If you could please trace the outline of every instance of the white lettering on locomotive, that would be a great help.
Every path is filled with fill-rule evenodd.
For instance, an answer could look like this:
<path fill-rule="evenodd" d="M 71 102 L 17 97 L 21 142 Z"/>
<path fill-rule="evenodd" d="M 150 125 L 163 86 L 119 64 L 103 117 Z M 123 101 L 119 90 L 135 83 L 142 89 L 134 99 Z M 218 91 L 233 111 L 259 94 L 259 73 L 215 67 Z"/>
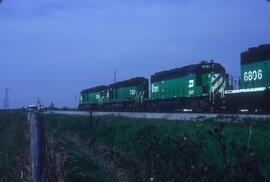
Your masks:
<path fill-rule="evenodd" d="M 187 87 L 192 88 L 194 87 L 194 80 L 189 80 L 189 86 Z"/>
<path fill-rule="evenodd" d="M 131 89 L 130 91 L 130 95 L 133 95 L 131 96 L 136 95 L 136 90 L 135 89 Z"/>
<path fill-rule="evenodd" d="M 189 95 L 193 95 L 194 94 L 194 90 L 190 90 L 189 93 Z"/>
<path fill-rule="evenodd" d="M 257 70 L 244 72 L 244 80 L 245 82 L 252 81 L 261 80 L 263 77 L 263 73 L 261 69 Z"/>
<path fill-rule="evenodd" d="M 152 93 L 156 93 L 159 92 L 159 87 L 158 86 L 154 86 L 154 84 L 152 84 Z"/>
<path fill-rule="evenodd" d="M 96 96 L 96 99 L 100 99 L 100 95 L 98 93 Z"/>

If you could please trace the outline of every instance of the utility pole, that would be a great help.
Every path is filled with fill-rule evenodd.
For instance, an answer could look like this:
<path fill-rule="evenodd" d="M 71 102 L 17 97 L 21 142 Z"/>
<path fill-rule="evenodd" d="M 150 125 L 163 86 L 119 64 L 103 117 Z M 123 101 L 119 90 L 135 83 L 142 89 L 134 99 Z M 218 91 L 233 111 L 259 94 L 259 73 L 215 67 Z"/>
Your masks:
<path fill-rule="evenodd" d="M 238 81 L 236 80 L 234 80 L 234 89 L 238 89 Z"/>
<path fill-rule="evenodd" d="M 77 108 L 78 103 L 76 102 L 78 102 L 78 98 L 76 94 L 74 97 L 74 108 Z"/>
<path fill-rule="evenodd" d="M 38 96 L 37 101 L 38 102 L 36 102 L 38 107 L 38 111 L 40 111 L 42 106 L 42 103 L 40 98 Z"/>
<path fill-rule="evenodd" d="M 9 88 L 5 88 L 5 92 L 4 103 L 4 109 L 7 110 L 9 109 L 9 91 L 10 89 Z"/>
<path fill-rule="evenodd" d="M 230 86 L 231 88 L 229 89 L 234 89 L 234 79 L 232 75 L 231 74 Z"/>
<path fill-rule="evenodd" d="M 114 83 L 116 83 L 117 79 L 117 72 L 118 71 L 114 70 Z"/>
<path fill-rule="evenodd" d="M 242 88 L 241 87 L 241 77 L 239 75 L 238 80 L 238 89 Z"/>

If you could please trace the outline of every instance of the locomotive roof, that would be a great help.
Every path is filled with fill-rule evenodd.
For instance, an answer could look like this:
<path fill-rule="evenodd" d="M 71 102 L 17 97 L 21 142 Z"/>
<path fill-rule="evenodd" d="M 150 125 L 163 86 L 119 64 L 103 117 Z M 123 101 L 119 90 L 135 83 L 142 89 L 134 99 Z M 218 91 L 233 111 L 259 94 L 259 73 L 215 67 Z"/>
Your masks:
<path fill-rule="evenodd" d="M 190 65 L 182 67 L 164 71 L 156 73 L 155 74 L 151 76 L 151 82 L 155 82 L 164 80 L 176 78 L 180 76 L 185 76 L 191 74 L 196 74 L 214 72 L 218 72 L 225 73 L 225 69 L 224 68 L 221 64 L 217 63 L 212 62 L 214 61 L 209 62 L 205 61 L 200 62 L 202 63 Z"/>
<path fill-rule="evenodd" d="M 122 81 L 109 85 L 110 88 L 127 87 L 132 86 L 140 84 L 146 84 L 148 83 L 148 79 L 147 79 L 143 77 L 137 77 L 135 78 L 134 78 L 127 80 Z"/>
<path fill-rule="evenodd" d="M 242 53 L 241 54 L 241 64 L 249 64 L 257 62 L 265 61 L 270 59 L 270 44 L 265 44 L 261 45 L 257 46 L 259 47 L 254 47 L 250 48 L 246 51 Z"/>
<path fill-rule="evenodd" d="M 104 90 L 106 90 L 108 87 L 104 85 L 100 85 L 102 86 L 98 86 L 86 89 L 82 91 L 81 90 L 81 94 L 85 93 L 94 92 L 98 92 Z"/>

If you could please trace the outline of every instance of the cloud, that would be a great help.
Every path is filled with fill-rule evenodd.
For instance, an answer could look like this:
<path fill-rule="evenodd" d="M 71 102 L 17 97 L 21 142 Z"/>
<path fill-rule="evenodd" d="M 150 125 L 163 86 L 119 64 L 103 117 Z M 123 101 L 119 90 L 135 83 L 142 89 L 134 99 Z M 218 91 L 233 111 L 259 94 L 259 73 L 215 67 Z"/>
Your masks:
<path fill-rule="evenodd" d="M 112 9 L 116 10 L 119 8 L 128 8 L 145 7 L 149 7 L 157 5 L 162 5 L 171 4 L 175 5 L 180 4 L 186 4 L 189 0 L 183 0 L 179 1 L 173 0 L 166 1 L 160 0 L 131 0 L 133 1 L 127 0 L 75 0 L 77 1 L 71 0 L 43 0 L 39 1 L 35 0 L 10 0 L 4 2 L 2 9 L 0 10 L 0 14 L 6 14 L 10 15 L 14 14 L 21 15 L 47 15 L 55 11 L 63 11 L 76 10 L 77 8 L 90 10 L 103 10 Z"/>

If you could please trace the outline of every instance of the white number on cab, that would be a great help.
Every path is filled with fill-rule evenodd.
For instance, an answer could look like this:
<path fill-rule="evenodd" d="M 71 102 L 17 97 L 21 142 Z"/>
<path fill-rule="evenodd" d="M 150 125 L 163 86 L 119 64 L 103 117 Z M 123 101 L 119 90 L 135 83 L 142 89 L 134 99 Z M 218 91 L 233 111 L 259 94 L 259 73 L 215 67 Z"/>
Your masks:
<path fill-rule="evenodd" d="M 257 72 L 256 70 L 252 71 L 244 72 L 244 80 L 245 82 L 249 81 L 253 81 L 260 80 L 263 78 L 263 73 L 261 69 L 260 68 Z"/>

